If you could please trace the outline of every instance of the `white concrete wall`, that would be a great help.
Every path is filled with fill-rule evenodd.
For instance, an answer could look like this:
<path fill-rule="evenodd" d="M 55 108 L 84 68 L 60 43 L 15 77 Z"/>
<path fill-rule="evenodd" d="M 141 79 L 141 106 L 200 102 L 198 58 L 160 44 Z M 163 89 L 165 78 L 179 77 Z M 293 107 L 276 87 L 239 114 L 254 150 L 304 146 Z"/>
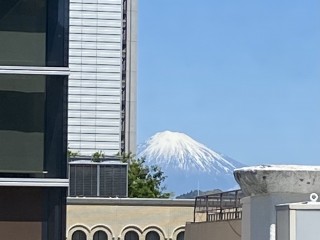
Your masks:
<path fill-rule="evenodd" d="M 269 231 L 274 228 L 272 225 L 276 224 L 276 210 L 275 206 L 279 204 L 297 202 L 304 201 L 308 200 L 308 194 L 288 193 L 271 193 L 269 194 L 246 197 L 241 200 L 242 204 L 242 240 L 268 240 L 273 239 L 274 232 Z"/>
<path fill-rule="evenodd" d="M 131 152 L 135 154 L 137 145 L 136 140 L 136 110 L 137 100 L 136 102 L 137 94 L 137 49 L 138 15 L 138 0 L 128 0 L 127 7 L 127 48 L 126 77 L 126 90 L 125 127 L 125 152 L 127 153 Z"/>
<path fill-rule="evenodd" d="M 68 132 L 69 148 L 84 155 L 90 155 L 94 152 L 100 150 L 104 151 L 106 155 L 113 155 L 118 153 L 120 149 L 121 113 L 121 99 L 122 29 L 122 0 L 70 0 L 70 37 L 69 64 L 71 73 L 69 80 L 69 113 L 68 120 L 69 128 Z"/>

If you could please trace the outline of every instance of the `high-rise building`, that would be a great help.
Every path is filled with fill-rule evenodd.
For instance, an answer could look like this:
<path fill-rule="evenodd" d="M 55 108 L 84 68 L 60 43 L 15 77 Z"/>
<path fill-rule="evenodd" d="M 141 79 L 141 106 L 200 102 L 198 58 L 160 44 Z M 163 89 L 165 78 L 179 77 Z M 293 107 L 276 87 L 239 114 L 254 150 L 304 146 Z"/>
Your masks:
<path fill-rule="evenodd" d="M 67 106 L 68 54 L 68 23 L 69 5 L 68 0 L 9 0 L 0 2 L 0 233 L 1 239 L 48 240 L 60 240 L 65 239 L 66 209 L 66 196 L 68 184 L 67 175 Z"/>
<path fill-rule="evenodd" d="M 136 143 L 136 78 L 137 12 L 137 0 L 70 0 L 70 49 L 69 54 L 70 70 L 68 124 L 68 140 L 70 149 L 77 152 L 81 155 L 89 156 L 98 151 L 103 151 L 105 155 L 111 156 L 120 153 L 135 153 Z"/>

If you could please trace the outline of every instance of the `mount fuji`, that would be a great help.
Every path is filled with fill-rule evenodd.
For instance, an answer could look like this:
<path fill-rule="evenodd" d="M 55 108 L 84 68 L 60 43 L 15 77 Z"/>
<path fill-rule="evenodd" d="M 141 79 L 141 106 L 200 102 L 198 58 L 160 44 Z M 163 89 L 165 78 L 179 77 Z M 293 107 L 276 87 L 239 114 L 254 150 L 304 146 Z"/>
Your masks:
<path fill-rule="evenodd" d="M 212 150 L 183 133 L 175 132 L 166 131 L 157 133 L 147 140 L 145 143 L 138 146 L 138 157 L 144 157 L 148 165 L 159 165 L 167 177 L 165 183 L 167 192 L 173 192 L 177 195 L 188 192 L 192 190 L 210 190 L 214 189 L 229 190 L 238 187 L 233 177 L 233 169 L 241 167 L 245 165 L 227 156 Z"/>

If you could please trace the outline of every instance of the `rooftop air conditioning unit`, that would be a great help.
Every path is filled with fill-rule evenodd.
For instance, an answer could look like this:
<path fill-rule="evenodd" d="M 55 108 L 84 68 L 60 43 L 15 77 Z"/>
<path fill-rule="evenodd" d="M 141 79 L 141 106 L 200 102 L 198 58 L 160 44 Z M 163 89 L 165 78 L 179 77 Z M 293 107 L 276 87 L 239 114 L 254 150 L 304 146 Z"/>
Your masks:
<path fill-rule="evenodd" d="M 78 160 L 69 162 L 69 196 L 72 197 L 127 197 L 128 193 L 128 168 L 127 164 L 119 161 L 113 161 L 93 162 L 89 160 Z"/>

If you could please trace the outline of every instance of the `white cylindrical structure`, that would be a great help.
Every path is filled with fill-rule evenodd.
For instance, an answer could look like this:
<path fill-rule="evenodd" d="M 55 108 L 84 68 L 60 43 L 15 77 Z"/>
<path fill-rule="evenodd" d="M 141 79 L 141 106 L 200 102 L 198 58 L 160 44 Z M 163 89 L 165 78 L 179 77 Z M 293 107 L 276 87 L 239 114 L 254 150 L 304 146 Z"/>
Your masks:
<path fill-rule="evenodd" d="M 320 189 L 320 166 L 302 166 L 282 165 L 280 166 L 272 165 L 267 166 L 247 167 L 234 170 L 234 175 L 236 180 L 239 184 L 246 197 L 241 200 L 243 205 L 242 222 L 242 240 L 268 240 L 272 239 L 274 233 L 269 229 L 272 229 L 272 225 L 276 224 L 276 213 L 275 206 L 279 204 L 305 201 L 309 201 L 310 193 L 319 193 Z"/>

